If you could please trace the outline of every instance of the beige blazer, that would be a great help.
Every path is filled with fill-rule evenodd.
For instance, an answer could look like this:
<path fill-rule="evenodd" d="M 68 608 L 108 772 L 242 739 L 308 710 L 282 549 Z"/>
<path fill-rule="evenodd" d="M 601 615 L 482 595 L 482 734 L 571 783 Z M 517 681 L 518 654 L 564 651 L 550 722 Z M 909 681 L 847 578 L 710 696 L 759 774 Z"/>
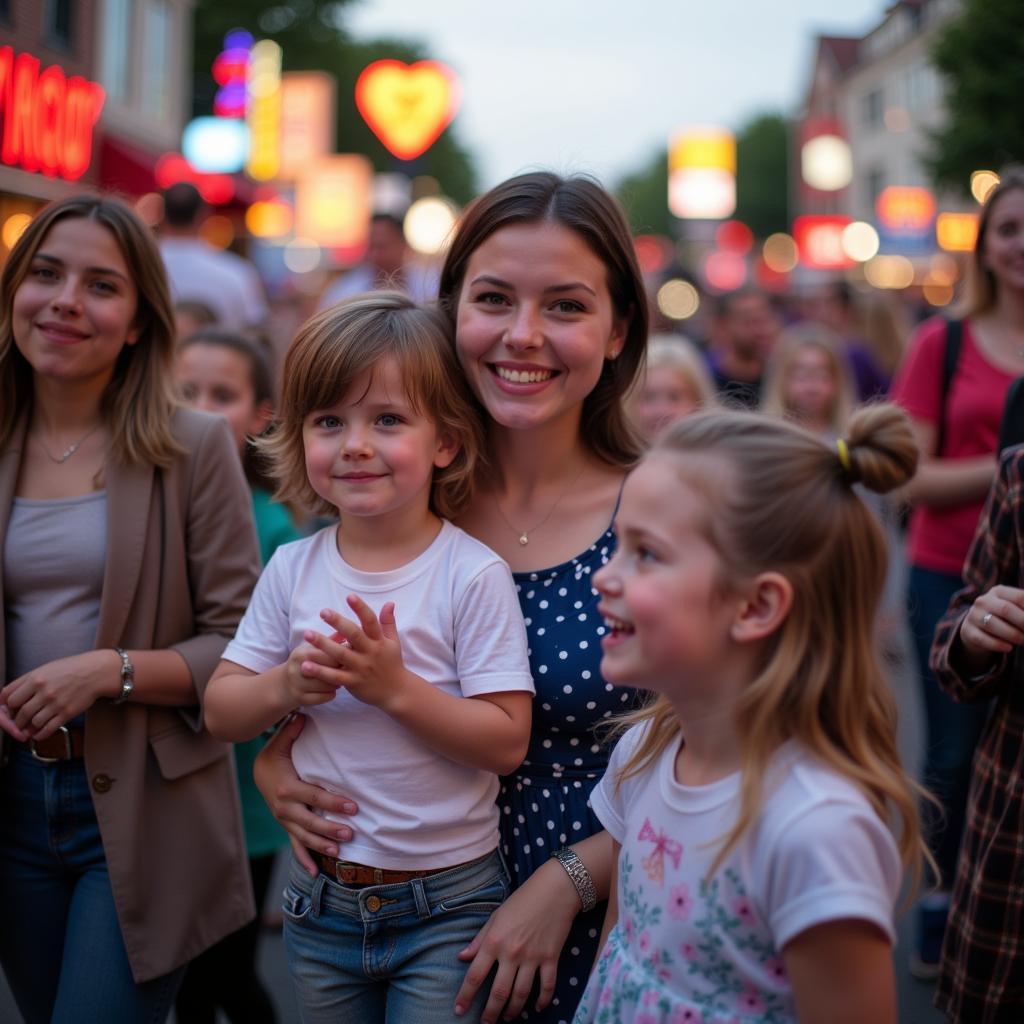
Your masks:
<path fill-rule="evenodd" d="M 96 648 L 175 649 L 189 665 L 196 690 L 196 707 L 179 709 L 98 701 L 86 714 L 84 759 L 106 855 L 117 911 L 135 981 L 144 983 L 183 964 L 254 917 L 231 748 L 200 729 L 198 705 L 207 682 L 244 611 L 260 567 L 248 489 L 226 424 L 217 417 L 184 409 L 175 414 L 174 433 L 187 450 L 167 471 L 147 466 L 106 466 L 107 547 Z M 25 421 L 0 459 L 0 556 L 3 549 L 25 436 Z M 0 667 L 6 667 L 5 639 L 0 629 Z"/>

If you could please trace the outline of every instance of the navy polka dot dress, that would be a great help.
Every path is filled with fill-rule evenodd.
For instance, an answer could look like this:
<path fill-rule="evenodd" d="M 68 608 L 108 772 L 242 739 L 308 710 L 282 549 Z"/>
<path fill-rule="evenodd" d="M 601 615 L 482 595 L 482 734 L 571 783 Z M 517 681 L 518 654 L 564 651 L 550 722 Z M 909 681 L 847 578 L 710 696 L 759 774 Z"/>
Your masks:
<path fill-rule="evenodd" d="M 616 540 L 610 528 L 594 545 L 574 559 L 551 569 L 514 574 L 530 646 L 530 663 L 536 689 L 531 740 L 526 758 L 517 773 L 502 778 L 499 798 L 503 849 L 515 884 L 524 881 L 557 850 L 603 829 L 589 805 L 590 793 L 605 771 L 611 747 L 594 736 L 593 725 L 635 705 L 635 691 L 614 688 L 600 677 L 601 639 L 606 630 L 596 608 L 599 599 L 591 584 L 591 575 L 610 559 Z M 603 902 L 590 913 L 578 915 L 560 958 L 556 993 L 551 1004 L 542 1014 L 530 1009 L 522 1014 L 522 1020 L 570 1023 L 594 961 L 605 909 Z"/>

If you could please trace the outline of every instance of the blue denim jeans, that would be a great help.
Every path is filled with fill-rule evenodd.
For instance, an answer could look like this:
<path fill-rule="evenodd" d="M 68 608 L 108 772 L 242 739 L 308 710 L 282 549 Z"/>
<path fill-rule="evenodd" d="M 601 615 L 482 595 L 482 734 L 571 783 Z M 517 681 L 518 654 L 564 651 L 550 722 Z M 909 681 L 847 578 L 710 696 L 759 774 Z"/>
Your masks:
<path fill-rule="evenodd" d="M 14 747 L 7 765 L 0 769 L 0 963 L 26 1024 L 79 1024 L 86 1021 L 115 1021 L 121 1024 L 164 1024 L 185 969 L 140 985 L 134 982 L 116 913 L 104 853 L 84 765 L 80 759 L 48 764 L 37 762 L 23 747 Z"/>
<path fill-rule="evenodd" d="M 943 692 L 928 667 L 928 657 L 937 624 L 946 611 L 952 597 L 964 585 L 959 577 L 911 566 L 909 577 L 909 619 L 917 653 L 926 720 L 926 747 L 922 775 L 923 784 L 939 799 L 942 815 L 929 803 L 922 807 L 926 836 L 941 873 L 940 888 L 951 889 L 956 872 L 957 858 L 964 823 L 974 750 L 990 709 L 989 702 L 961 705 Z"/>
<path fill-rule="evenodd" d="M 304 1024 L 440 1024 L 479 1021 L 490 985 L 486 985 L 462 1019 L 454 1016 L 453 1005 L 468 966 L 457 957 L 510 892 L 508 874 L 497 851 L 466 865 L 406 883 L 348 888 L 320 875 L 314 880 L 293 859 L 283 907 L 285 948 Z"/>

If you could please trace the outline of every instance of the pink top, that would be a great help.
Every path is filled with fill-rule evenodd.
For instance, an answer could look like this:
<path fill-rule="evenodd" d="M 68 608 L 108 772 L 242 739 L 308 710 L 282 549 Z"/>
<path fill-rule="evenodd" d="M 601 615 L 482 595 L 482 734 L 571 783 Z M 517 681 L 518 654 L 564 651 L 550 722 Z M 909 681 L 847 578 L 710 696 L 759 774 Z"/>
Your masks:
<path fill-rule="evenodd" d="M 1005 398 L 1014 376 L 992 365 L 975 344 L 968 320 L 964 322 L 959 360 L 947 394 L 942 458 L 955 459 L 995 453 Z M 921 504 L 915 507 L 910 520 L 908 554 L 912 566 L 959 576 L 972 540 L 984 499 L 973 499 L 966 503 L 938 506 Z M 942 380 L 946 333 L 946 320 L 937 317 L 924 323 L 915 333 L 889 394 L 916 420 L 930 424 L 938 430 L 942 403 Z"/>

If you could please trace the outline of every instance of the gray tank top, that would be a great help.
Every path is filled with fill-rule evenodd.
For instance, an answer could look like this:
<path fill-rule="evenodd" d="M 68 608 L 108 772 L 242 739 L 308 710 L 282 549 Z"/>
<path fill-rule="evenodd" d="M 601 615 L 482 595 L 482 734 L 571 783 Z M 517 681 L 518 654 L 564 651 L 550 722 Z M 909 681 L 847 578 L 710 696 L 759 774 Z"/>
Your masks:
<path fill-rule="evenodd" d="M 92 650 L 95 646 L 106 553 L 106 493 L 102 491 L 74 498 L 43 500 L 15 498 L 3 548 L 3 582 L 7 683 L 46 662 Z"/>

